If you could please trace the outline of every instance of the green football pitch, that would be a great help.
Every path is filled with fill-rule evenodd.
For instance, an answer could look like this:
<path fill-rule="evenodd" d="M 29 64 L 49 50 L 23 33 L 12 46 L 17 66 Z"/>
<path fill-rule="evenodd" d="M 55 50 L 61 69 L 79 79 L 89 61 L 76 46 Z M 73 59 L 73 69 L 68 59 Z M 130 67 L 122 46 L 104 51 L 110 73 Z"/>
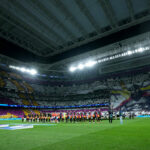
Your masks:
<path fill-rule="evenodd" d="M 0 130 L 0 150 L 150 150 L 150 118 L 146 118 L 144 119 L 124 120 L 124 124 L 120 125 L 119 121 L 113 121 L 113 124 L 109 124 L 108 121 L 103 121 L 100 123 L 59 123 L 53 126 L 36 126 L 32 129 L 8 130 Z M 0 121 L 0 124 L 11 123 L 15 123 L 17 124 L 22 122 L 20 121 Z"/>

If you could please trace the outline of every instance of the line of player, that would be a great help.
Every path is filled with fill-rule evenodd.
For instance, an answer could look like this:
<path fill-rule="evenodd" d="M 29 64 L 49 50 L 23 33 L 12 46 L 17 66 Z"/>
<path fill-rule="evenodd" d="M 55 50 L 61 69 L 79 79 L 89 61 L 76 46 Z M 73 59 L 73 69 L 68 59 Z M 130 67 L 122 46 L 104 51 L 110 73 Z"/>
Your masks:
<path fill-rule="evenodd" d="M 97 119 L 97 122 L 100 122 L 101 120 L 101 113 L 99 112 L 95 112 L 93 113 L 44 113 L 37 115 L 39 114 L 30 114 L 26 116 L 22 117 L 22 122 L 43 122 L 41 123 L 50 122 L 67 122 L 65 123 L 70 122 L 83 122 L 87 121 L 91 122 L 93 121 L 94 123 Z"/>

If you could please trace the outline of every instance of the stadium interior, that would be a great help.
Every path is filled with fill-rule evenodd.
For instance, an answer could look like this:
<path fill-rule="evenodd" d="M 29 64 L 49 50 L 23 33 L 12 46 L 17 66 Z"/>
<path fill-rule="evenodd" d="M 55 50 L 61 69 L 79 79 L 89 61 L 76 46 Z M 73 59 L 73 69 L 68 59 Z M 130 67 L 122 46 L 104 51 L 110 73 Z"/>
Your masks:
<path fill-rule="evenodd" d="M 43 133 L 37 134 L 38 140 L 35 138 L 35 147 L 31 133 L 28 138 L 25 131 L 35 131 L 32 129 L 22 130 L 25 135 L 24 139 L 25 145 L 29 138 L 32 142 L 23 148 L 21 144 L 17 145 L 13 135 L 8 140 L 14 142 L 7 143 L 7 138 L 2 140 L 3 144 L 1 144 L 1 131 L 3 136 L 7 133 L 3 130 L 0 130 L 0 150 L 17 150 L 46 149 L 50 146 L 52 150 L 62 149 L 77 150 L 99 149 L 106 150 L 112 149 L 117 150 L 149 150 L 150 134 L 144 134 L 149 128 L 148 124 L 150 115 L 150 0 L 0 0 L 0 129 L 2 124 L 10 124 L 15 123 L 27 125 L 37 123 L 41 125 L 49 124 L 56 125 L 61 134 L 59 139 L 57 139 L 57 130 L 54 126 L 54 131 L 45 127 L 53 136 L 47 134 L 45 129 L 35 127 L 36 132 L 43 129 Z M 130 139 L 135 145 L 125 144 L 121 147 L 117 141 L 121 139 L 121 143 L 127 140 L 122 137 L 117 139 L 117 137 L 110 139 L 113 134 L 103 138 L 97 136 L 97 139 L 91 134 L 98 131 L 101 135 L 105 135 L 104 130 L 108 126 L 108 130 L 114 130 L 119 136 L 119 131 L 124 132 L 125 129 L 120 124 L 131 127 L 133 131 L 125 131 L 128 133 L 145 128 L 142 133 L 144 138 L 139 140 L 138 136 L 134 140 Z M 100 143 L 95 142 L 96 147 L 89 143 L 89 147 L 86 146 L 92 138 Z M 41 139 L 41 135 L 46 138 L 40 146 L 37 141 Z M 88 133 L 84 141 L 79 141 L 78 136 L 84 136 Z M 112 120 L 117 121 L 111 128 L 108 124 L 108 119 L 110 124 Z M 77 123 L 82 126 L 80 131 L 75 123 L 70 127 L 71 122 Z M 145 122 L 140 126 L 136 126 L 136 122 L 138 123 Z M 66 136 L 63 130 L 69 134 L 68 139 L 64 136 Z M 111 141 L 114 141 L 114 147 L 111 148 Z M 88 123 L 95 123 L 92 128 Z M 73 129 L 78 135 L 74 133 L 70 134 Z M 61 142 L 57 146 L 54 144 L 58 142 Z M 51 138 L 50 145 L 48 138 Z M 85 123 L 85 133 L 83 131 Z M 115 131 L 115 126 L 119 130 Z M 147 138 L 147 142 L 142 142 Z M 133 121 L 133 127 L 131 122 L 127 121 Z M 76 137 L 74 141 L 70 140 Z M 105 143 L 107 139 L 110 141 Z"/>

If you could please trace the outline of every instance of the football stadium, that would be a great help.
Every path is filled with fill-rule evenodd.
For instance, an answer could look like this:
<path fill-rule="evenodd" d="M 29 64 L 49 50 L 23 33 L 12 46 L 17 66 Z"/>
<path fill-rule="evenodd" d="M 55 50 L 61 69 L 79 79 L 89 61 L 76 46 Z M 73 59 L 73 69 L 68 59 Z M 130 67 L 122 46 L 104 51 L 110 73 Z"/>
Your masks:
<path fill-rule="evenodd" d="M 0 0 L 0 150 L 150 150 L 150 0 Z"/>

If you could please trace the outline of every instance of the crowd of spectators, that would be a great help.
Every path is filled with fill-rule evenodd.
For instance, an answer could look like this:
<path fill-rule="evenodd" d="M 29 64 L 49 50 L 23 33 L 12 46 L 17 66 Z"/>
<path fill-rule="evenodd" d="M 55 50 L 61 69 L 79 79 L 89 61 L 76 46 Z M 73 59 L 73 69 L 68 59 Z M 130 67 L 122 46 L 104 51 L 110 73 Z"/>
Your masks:
<path fill-rule="evenodd" d="M 123 95 L 116 96 L 112 95 L 111 91 L 114 90 L 121 90 L 129 93 L 130 98 L 132 98 L 134 102 L 137 97 L 141 100 L 142 95 L 139 95 L 141 88 L 146 86 L 150 84 L 149 77 L 150 76 L 149 72 L 142 72 L 135 74 L 127 74 L 123 76 L 116 75 L 108 78 L 99 79 L 95 80 L 92 82 L 86 82 L 83 84 L 75 84 L 77 83 L 69 84 L 64 84 L 54 85 L 44 84 L 29 83 L 28 81 L 24 81 L 22 77 L 19 75 L 14 74 L 16 73 L 8 73 L 4 71 L 1 71 L 0 76 L 1 74 L 1 83 L 3 82 L 0 93 L 2 98 L 11 99 L 14 103 L 21 104 L 22 104 L 22 98 L 19 93 L 23 93 L 25 97 L 25 100 L 29 101 L 29 104 L 33 104 L 32 100 L 33 100 L 34 99 L 37 103 L 38 104 L 44 106 L 54 106 L 77 105 L 81 105 L 96 104 L 110 101 L 115 104 L 116 107 L 125 100 L 126 96 L 125 98 L 120 97 Z M 131 104 L 130 106 L 126 105 L 126 107 L 131 107 Z M 141 102 L 145 104 L 146 101 Z M 31 98 L 32 95 L 32 99 Z"/>

